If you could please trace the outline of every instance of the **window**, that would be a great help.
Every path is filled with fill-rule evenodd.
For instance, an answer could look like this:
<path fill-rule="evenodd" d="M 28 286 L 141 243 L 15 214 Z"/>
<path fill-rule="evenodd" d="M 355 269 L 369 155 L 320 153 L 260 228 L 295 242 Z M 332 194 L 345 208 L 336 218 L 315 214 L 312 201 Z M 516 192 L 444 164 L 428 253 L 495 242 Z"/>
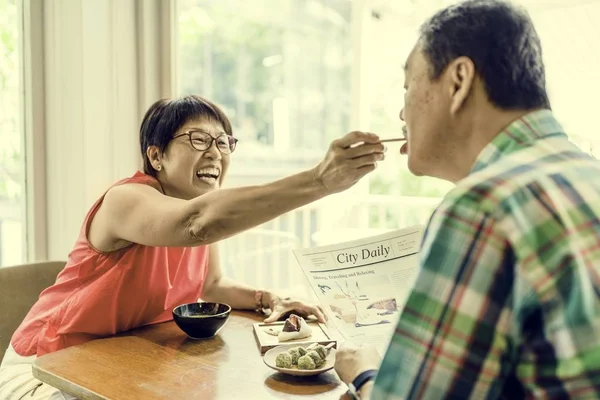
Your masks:
<path fill-rule="evenodd" d="M 0 0 L 0 179 L 0 266 L 13 265 L 22 263 L 25 258 L 25 185 L 24 140 L 22 119 L 23 115 L 21 64 L 21 12 L 19 0 Z"/>
<path fill-rule="evenodd" d="M 177 5 L 178 78 L 180 95 L 193 93 L 204 96 L 220 105 L 231 120 L 235 136 L 240 139 L 226 182 L 227 187 L 267 182 L 314 166 L 322 157 L 330 141 L 350 131 L 351 102 L 352 44 L 351 26 L 352 3 L 347 0 L 178 0 Z M 233 237 L 222 243 L 225 271 L 252 284 L 285 287 L 294 279 L 287 271 L 296 271 L 290 249 L 313 244 L 312 234 L 319 229 L 320 212 L 318 204 L 312 204 L 248 232 Z M 262 273 L 257 273 L 257 266 L 263 267 Z"/>
<path fill-rule="evenodd" d="M 326 144 L 357 126 L 349 126 L 354 112 L 361 115 L 361 127 L 387 137 L 396 137 L 402 133 L 398 114 L 403 105 L 403 64 L 416 40 L 419 25 L 435 11 L 455 1 L 451 0 L 357 2 L 349 0 L 177 0 L 178 66 L 179 94 L 198 93 L 220 104 L 231 118 L 235 133 L 241 140 L 234 158 L 228 180 L 230 186 L 245 185 L 269 181 L 312 166 L 320 159 Z M 347 219 L 344 230 L 355 228 L 358 236 L 427 222 L 432 211 L 453 185 L 437 179 L 412 176 L 406 166 L 406 158 L 396 155 L 400 144 L 389 144 L 388 157 L 378 170 L 370 175 L 367 193 L 341 201 L 328 208 L 315 204 L 280 218 L 252 232 L 253 237 L 232 252 L 243 255 L 245 246 L 250 248 L 253 261 L 257 259 L 256 248 L 278 249 L 275 238 L 290 247 L 307 246 L 323 243 L 315 238 L 315 231 L 329 229 L 334 221 Z M 555 113 L 573 140 L 589 152 L 600 151 L 600 142 L 594 138 L 594 95 L 600 91 L 597 75 L 600 59 L 593 21 L 600 17 L 600 0 L 547 1 L 519 0 L 530 11 L 542 40 L 549 92 Z M 352 110 L 354 88 L 358 88 L 363 109 Z M 281 265 L 280 254 L 271 254 L 264 264 Z M 359 73 L 352 57 L 359 45 L 361 60 Z M 330 235 L 335 241 L 351 238 L 339 230 Z"/>
<path fill-rule="evenodd" d="M 252 0 L 180 0 L 178 4 L 179 78 L 180 94 L 198 93 L 221 105 L 232 121 L 234 134 L 241 139 L 230 174 L 234 181 L 266 181 L 301 169 L 310 167 L 320 160 L 328 143 L 348 131 L 350 115 L 351 67 L 351 49 L 350 36 L 351 3 L 347 0 Z"/>
<path fill-rule="evenodd" d="M 402 123 L 398 117 L 403 105 L 404 84 L 403 65 L 417 39 L 418 26 L 426 17 L 428 12 L 434 12 L 441 4 L 417 3 L 411 5 L 388 2 L 384 7 L 373 9 L 368 19 L 366 32 L 370 46 L 365 49 L 369 65 L 366 77 L 371 92 L 367 94 L 369 101 L 370 130 L 386 137 L 397 137 L 401 135 Z M 389 143 L 385 168 L 378 168 L 370 179 L 369 194 L 362 206 L 368 210 L 370 228 L 398 228 L 427 223 L 432 212 L 447 192 L 452 188 L 452 184 L 438 179 L 413 176 L 407 168 L 406 157 L 398 154 L 401 143 Z"/>
<path fill-rule="evenodd" d="M 530 13 L 541 40 L 546 71 L 547 87 L 554 112 L 573 142 L 596 157 L 600 156 L 600 146 L 596 126 L 597 93 L 600 93 L 600 80 L 597 72 L 600 68 L 600 45 L 597 40 L 598 32 L 594 22 L 600 18 L 600 0 L 547 1 L 527 0 L 518 0 Z M 369 47 L 366 55 L 370 61 L 367 87 L 371 87 L 370 100 L 370 130 L 392 137 L 400 134 L 401 124 L 398 116 L 403 104 L 403 78 L 402 67 L 417 38 L 418 27 L 427 17 L 455 0 L 428 0 L 410 5 L 400 2 L 385 2 L 381 7 L 373 9 L 367 30 Z M 426 222 L 430 212 L 452 186 L 446 182 L 431 178 L 413 177 L 406 167 L 406 160 L 402 157 L 388 157 L 385 168 L 378 169 L 371 177 L 368 201 L 370 227 L 388 227 L 393 228 Z M 397 152 L 398 146 L 390 145 L 390 151 Z"/>
<path fill-rule="evenodd" d="M 600 0 L 574 0 L 567 2 L 549 1 L 546 6 L 537 5 L 533 0 L 519 0 L 529 10 L 541 40 L 546 71 L 547 86 L 550 99 L 554 112 L 573 142 L 596 157 L 600 157 L 600 143 L 597 126 L 597 95 L 600 91 L 600 80 L 597 73 L 600 68 L 600 45 L 598 41 L 599 34 L 596 21 L 600 18 Z M 560 33 L 555 29 L 560 22 Z"/>

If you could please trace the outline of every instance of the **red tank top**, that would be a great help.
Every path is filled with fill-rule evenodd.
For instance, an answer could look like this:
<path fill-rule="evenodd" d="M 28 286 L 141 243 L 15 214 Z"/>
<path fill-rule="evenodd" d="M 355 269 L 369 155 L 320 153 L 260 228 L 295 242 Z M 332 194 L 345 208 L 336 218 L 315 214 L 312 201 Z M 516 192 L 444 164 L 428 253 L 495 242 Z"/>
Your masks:
<path fill-rule="evenodd" d="M 12 337 L 11 343 L 16 353 L 22 356 L 42 355 L 97 338 L 104 337 L 145 325 L 163 322 L 172 319 L 172 309 L 177 305 L 196 301 L 200 296 L 208 270 L 208 247 L 152 247 L 135 244 L 110 253 L 102 253 L 92 247 L 86 238 L 91 221 L 103 200 L 103 195 L 88 212 L 77 240 L 65 266 L 56 279 L 56 283 L 42 292 L 39 298 Z M 158 180 L 138 171 L 133 177 L 119 181 L 115 185 L 134 183 L 146 184 L 161 190 Z"/>

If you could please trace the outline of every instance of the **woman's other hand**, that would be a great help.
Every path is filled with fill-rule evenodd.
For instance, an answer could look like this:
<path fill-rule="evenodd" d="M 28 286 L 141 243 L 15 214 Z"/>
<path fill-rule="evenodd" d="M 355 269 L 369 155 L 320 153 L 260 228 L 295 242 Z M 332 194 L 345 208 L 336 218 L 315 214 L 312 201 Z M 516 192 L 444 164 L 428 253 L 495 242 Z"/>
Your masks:
<path fill-rule="evenodd" d="M 265 319 L 264 323 L 269 323 L 277 321 L 287 314 L 292 313 L 303 317 L 316 316 L 319 322 L 325 322 L 326 320 L 325 314 L 321 306 L 308 304 L 300 300 L 288 297 L 280 297 L 271 293 L 265 293 L 263 300 L 265 305 L 272 311 L 269 317 Z"/>

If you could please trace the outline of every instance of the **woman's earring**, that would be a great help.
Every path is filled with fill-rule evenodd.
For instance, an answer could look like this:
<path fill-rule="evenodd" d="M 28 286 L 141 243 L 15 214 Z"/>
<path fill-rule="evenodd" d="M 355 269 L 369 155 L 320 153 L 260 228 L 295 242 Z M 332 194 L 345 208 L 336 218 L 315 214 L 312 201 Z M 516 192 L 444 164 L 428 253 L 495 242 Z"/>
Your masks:
<path fill-rule="evenodd" d="M 155 168 L 159 171 L 161 171 L 162 168 L 161 165 L 159 165 Z"/>

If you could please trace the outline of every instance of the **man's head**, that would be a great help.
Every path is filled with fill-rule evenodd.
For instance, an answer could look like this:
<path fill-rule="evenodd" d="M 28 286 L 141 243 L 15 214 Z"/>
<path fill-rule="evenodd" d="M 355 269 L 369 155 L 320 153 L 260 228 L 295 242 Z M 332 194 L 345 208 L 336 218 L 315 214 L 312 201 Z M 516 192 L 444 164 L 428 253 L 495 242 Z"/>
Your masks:
<path fill-rule="evenodd" d="M 409 142 L 402 150 L 408 152 L 408 166 L 415 175 L 428 175 L 455 181 L 466 175 L 477 154 L 466 154 L 480 151 L 504 126 L 518 116 L 532 110 L 550 107 L 545 85 L 545 75 L 540 42 L 531 20 L 525 11 L 504 1 L 494 0 L 470 0 L 449 7 L 437 13 L 421 26 L 419 39 L 407 60 L 405 68 L 405 104 L 400 116 L 405 123 Z"/>

